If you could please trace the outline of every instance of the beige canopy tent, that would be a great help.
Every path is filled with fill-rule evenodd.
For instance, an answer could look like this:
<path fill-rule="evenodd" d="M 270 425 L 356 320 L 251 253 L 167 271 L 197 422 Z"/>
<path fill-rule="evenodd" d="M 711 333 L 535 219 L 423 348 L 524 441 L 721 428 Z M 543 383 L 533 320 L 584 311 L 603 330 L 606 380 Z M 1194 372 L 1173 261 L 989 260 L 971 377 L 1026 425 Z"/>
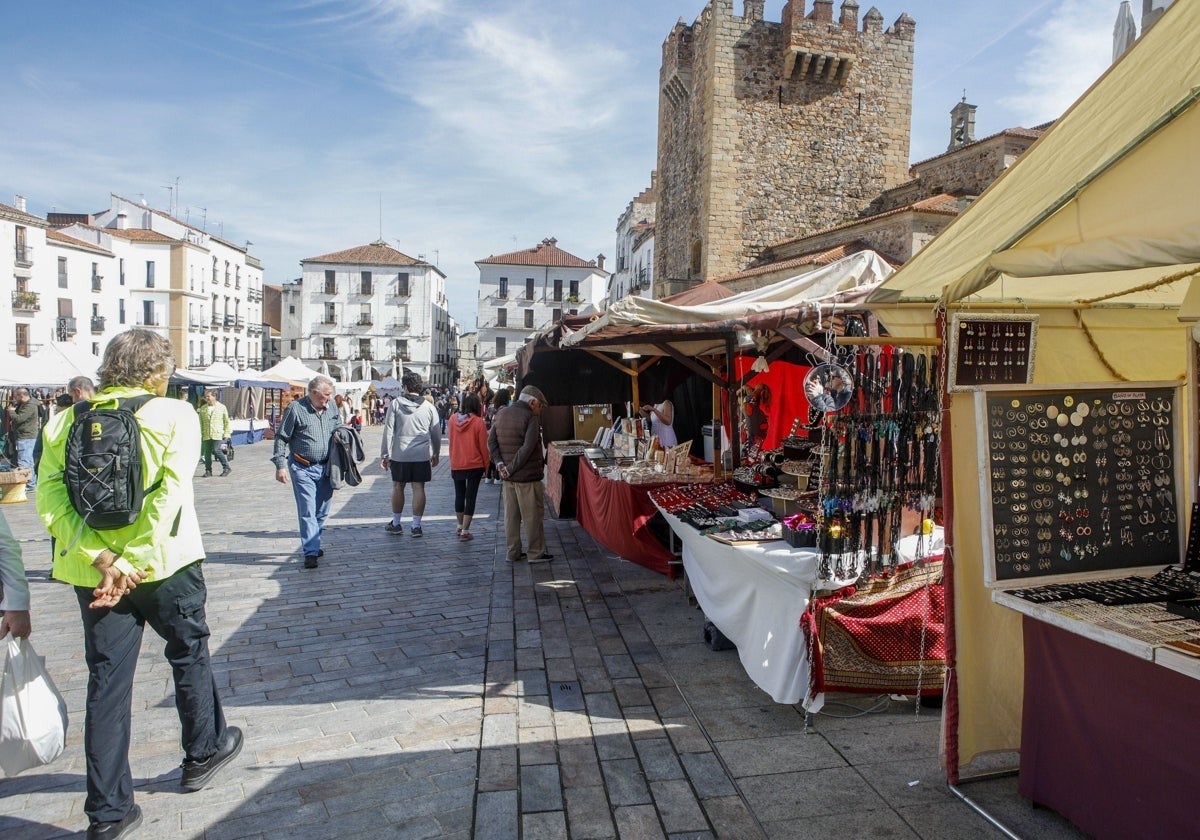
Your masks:
<path fill-rule="evenodd" d="M 1193 307 L 1188 297 L 1200 267 L 1200 54 L 1200 3 L 1178 3 L 1013 166 L 936 238 L 870 296 L 867 303 L 895 337 L 938 335 L 946 310 L 1037 313 L 1040 319 L 1033 369 L 1035 385 L 1185 380 L 1189 369 L 1189 324 L 1180 322 Z M 958 766 L 989 750 L 1013 750 L 1019 745 L 1022 689 L 1021 628 L 1018 614 L 993 605 L 983 585 L 981 507 L 971 393 L 951 394 L 949 421 L 953 485 L 948 557 L 952 559 L 954 633 L 951 665 L 956 679 L 947 734 L 948 763 L 955 781 Z M 1191 398 L 1184 388 L 1184 411 Z"/>

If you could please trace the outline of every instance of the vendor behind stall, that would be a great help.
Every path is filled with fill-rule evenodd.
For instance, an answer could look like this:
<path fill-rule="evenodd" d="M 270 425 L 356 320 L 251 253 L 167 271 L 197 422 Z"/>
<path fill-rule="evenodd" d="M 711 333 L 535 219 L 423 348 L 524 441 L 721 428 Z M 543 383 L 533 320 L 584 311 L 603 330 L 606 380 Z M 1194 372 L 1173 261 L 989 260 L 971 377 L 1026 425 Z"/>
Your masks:
<path fill-rule="evenodd" d="M 673 427 L 674 413 L 673 403 L 665 398 L 660 404 L 644 404 L 639 411 L 651 422 L 651 434 L 657 436 L 660 444 L 665 448 L 677 445 L 678 441 Z"/>

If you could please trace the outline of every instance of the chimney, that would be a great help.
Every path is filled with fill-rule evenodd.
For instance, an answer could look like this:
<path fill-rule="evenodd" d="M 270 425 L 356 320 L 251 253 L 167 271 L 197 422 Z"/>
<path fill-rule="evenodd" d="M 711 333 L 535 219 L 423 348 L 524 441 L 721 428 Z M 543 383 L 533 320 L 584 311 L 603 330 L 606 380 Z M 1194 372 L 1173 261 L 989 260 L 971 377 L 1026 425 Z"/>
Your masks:
<path fill-rule="evenodd" d="M 962 100 L 951 111 L 951 136 L 947 151 L 975 142 L 975 117 L 977 106 L 967 103 L 965 93 Z"/>
<path fill-rule="evenodd" d="M 603 271 L 606 258 L 602 253 L 597 256 L 596 261 L 597 267 Z"/>
<path fill-rule="evenodd" d="M 22 195 L 14 195 L 15 208 L 23 212 L 27 212 L 26 198 Z"/>
<path fill-rule="evenodd" d="M 117 214 L 116 221 L 116 229 L 121 230 L 126 230 L 127 228 L 128 219 L 127 215 L 123 210 Z"/>

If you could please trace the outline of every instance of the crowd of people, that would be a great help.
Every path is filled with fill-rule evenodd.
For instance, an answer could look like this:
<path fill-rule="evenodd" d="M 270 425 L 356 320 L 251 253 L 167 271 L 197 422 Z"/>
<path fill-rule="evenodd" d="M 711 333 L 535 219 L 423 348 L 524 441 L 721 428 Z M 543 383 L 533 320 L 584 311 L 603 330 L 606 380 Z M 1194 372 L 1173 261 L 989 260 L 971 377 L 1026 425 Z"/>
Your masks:
<path fill-rule="evenodd" d="M 41 412 L 28 389 L 15 389 L 6 421 L 18 464 L 28 466 L 39 517 L 55 543 L 52 577 L 74 586 L 84 632 L 84 660 L 89 672 L 84 731 L 89 838 L 119 838 L 134 832 L 142 821 L 128 761 L 133 727 L 129 696 L 145 624 L 165 640 L 164 656 L 171 663 L 184 752 L 180 785 L 184 791 L 201 790 L 240 753 L 244 737 L 238 728 L 226 724 L 209 654 L 203 543 L 191 485 L 199 463 L 210 477 L 214 458 L 226 477 L 233 471 L 221 445 L 230 438 L 229 412 L 210 389 L 196 408 L 186 399 L 164 399 L 174 367 L 171 344 L 150 330 L 130 329 L 110 342 L 99 369 L 99 388 L 83 376 L 71 381 L 56 400 L 57 413 Z M 383 426 L 379 464 L 392 480 L 390 534 L 422 538 L 427 484 L 439 462 L 443 435 L 447 436 L 458 540 L 470 541 L 480 484 L 503 482 L 505 550 L 509 561 L 549 562 L 543 527 L 545 446 L 539 419 L 547 398 L 536 386 L 494 391 L 482 378 L 463 389 L 425 387 L 418 373 L 406 372 L 399 397 L 369 401 L 357 411 L 327 376 L 313 377 L 304 396 L 288 403 L 275 432 L 272 454 L 276 480 L 293 488 L 304 568 L 316 568 L 324 554 L 322 538 L 335 486 L 340 439 L 357 434 L 365 423 Z M 101 526 L 80 506 L 70 487 L 76 419 L 100 411 L 123 413 L 132 419 L 132 439 L 142 455 L 136 499 L 122 524 Z M 0 513 L 0 636 L 27 637 L 32 633 L 29 594 L 20 548 Z"/>

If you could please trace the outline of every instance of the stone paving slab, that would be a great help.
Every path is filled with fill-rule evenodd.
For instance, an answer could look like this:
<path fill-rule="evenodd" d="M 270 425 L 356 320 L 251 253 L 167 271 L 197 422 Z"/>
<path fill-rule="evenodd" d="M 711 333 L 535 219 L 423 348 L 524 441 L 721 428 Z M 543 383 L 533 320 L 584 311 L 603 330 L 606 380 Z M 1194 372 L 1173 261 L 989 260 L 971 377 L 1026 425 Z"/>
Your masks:
<path fill-rule="evenodd" d="M 599 546 L 572 520 L 545 521 L 552 562 L 533 566 L 505 561 L 498 485 L 482 485 L 470 542 L 456 540 L 447 457 L 434 470 L 421 539 L 386 534 L 390 485 L 376 461 L 364 464 L 364 483 L 335 494 L 319 569 L 302 569 L 291 490 L 274 482 L 268 442 L 239 448 L 231 477 L 196 481 L 197 507 L 206 543 L 212 654 L 228 719 L 246 732 L 246 746 L 238 760 L 203 792 L 180 794 L 178 736 L 170 672 L 153 637 L 143 644 L 134 696 L 133 773 L 147 823 L 139 836 L 234 840 L 329 838 L 662 838 L 985 837 L 999 834 L 947 789 L 938 765 L 938 713 L 886 702 L 867 715 L 872 698 L 850 698 L 847 719 L 819 716 L 812 727 L 798 708 L 774 704 L 746 676 L 734 651 L 715 653 L 701 643 L 703 615 L 687 603 L 682 584 L 618 559 Z M 50 766 L 0 781 L 0 838 L 30 840 L 78 835 L 84 829 L 82 729 L 86 681 L 78 609 L 70 588 L 49 580 L 49 544 L 30 502 L 3 510 L 23 547 L 33 593 L 34 642 L 67 700 L 70 717 L 66 753 Z M 1052 813 L 1032 810 L 1017 795 L 1013 780 L 998 780 L 968 791 L 1021 827 L 1023 835 L 1068 840 L 1081 835 Z M 366 451 L 378 451 L 379 429 L 366 430 Z"/>

